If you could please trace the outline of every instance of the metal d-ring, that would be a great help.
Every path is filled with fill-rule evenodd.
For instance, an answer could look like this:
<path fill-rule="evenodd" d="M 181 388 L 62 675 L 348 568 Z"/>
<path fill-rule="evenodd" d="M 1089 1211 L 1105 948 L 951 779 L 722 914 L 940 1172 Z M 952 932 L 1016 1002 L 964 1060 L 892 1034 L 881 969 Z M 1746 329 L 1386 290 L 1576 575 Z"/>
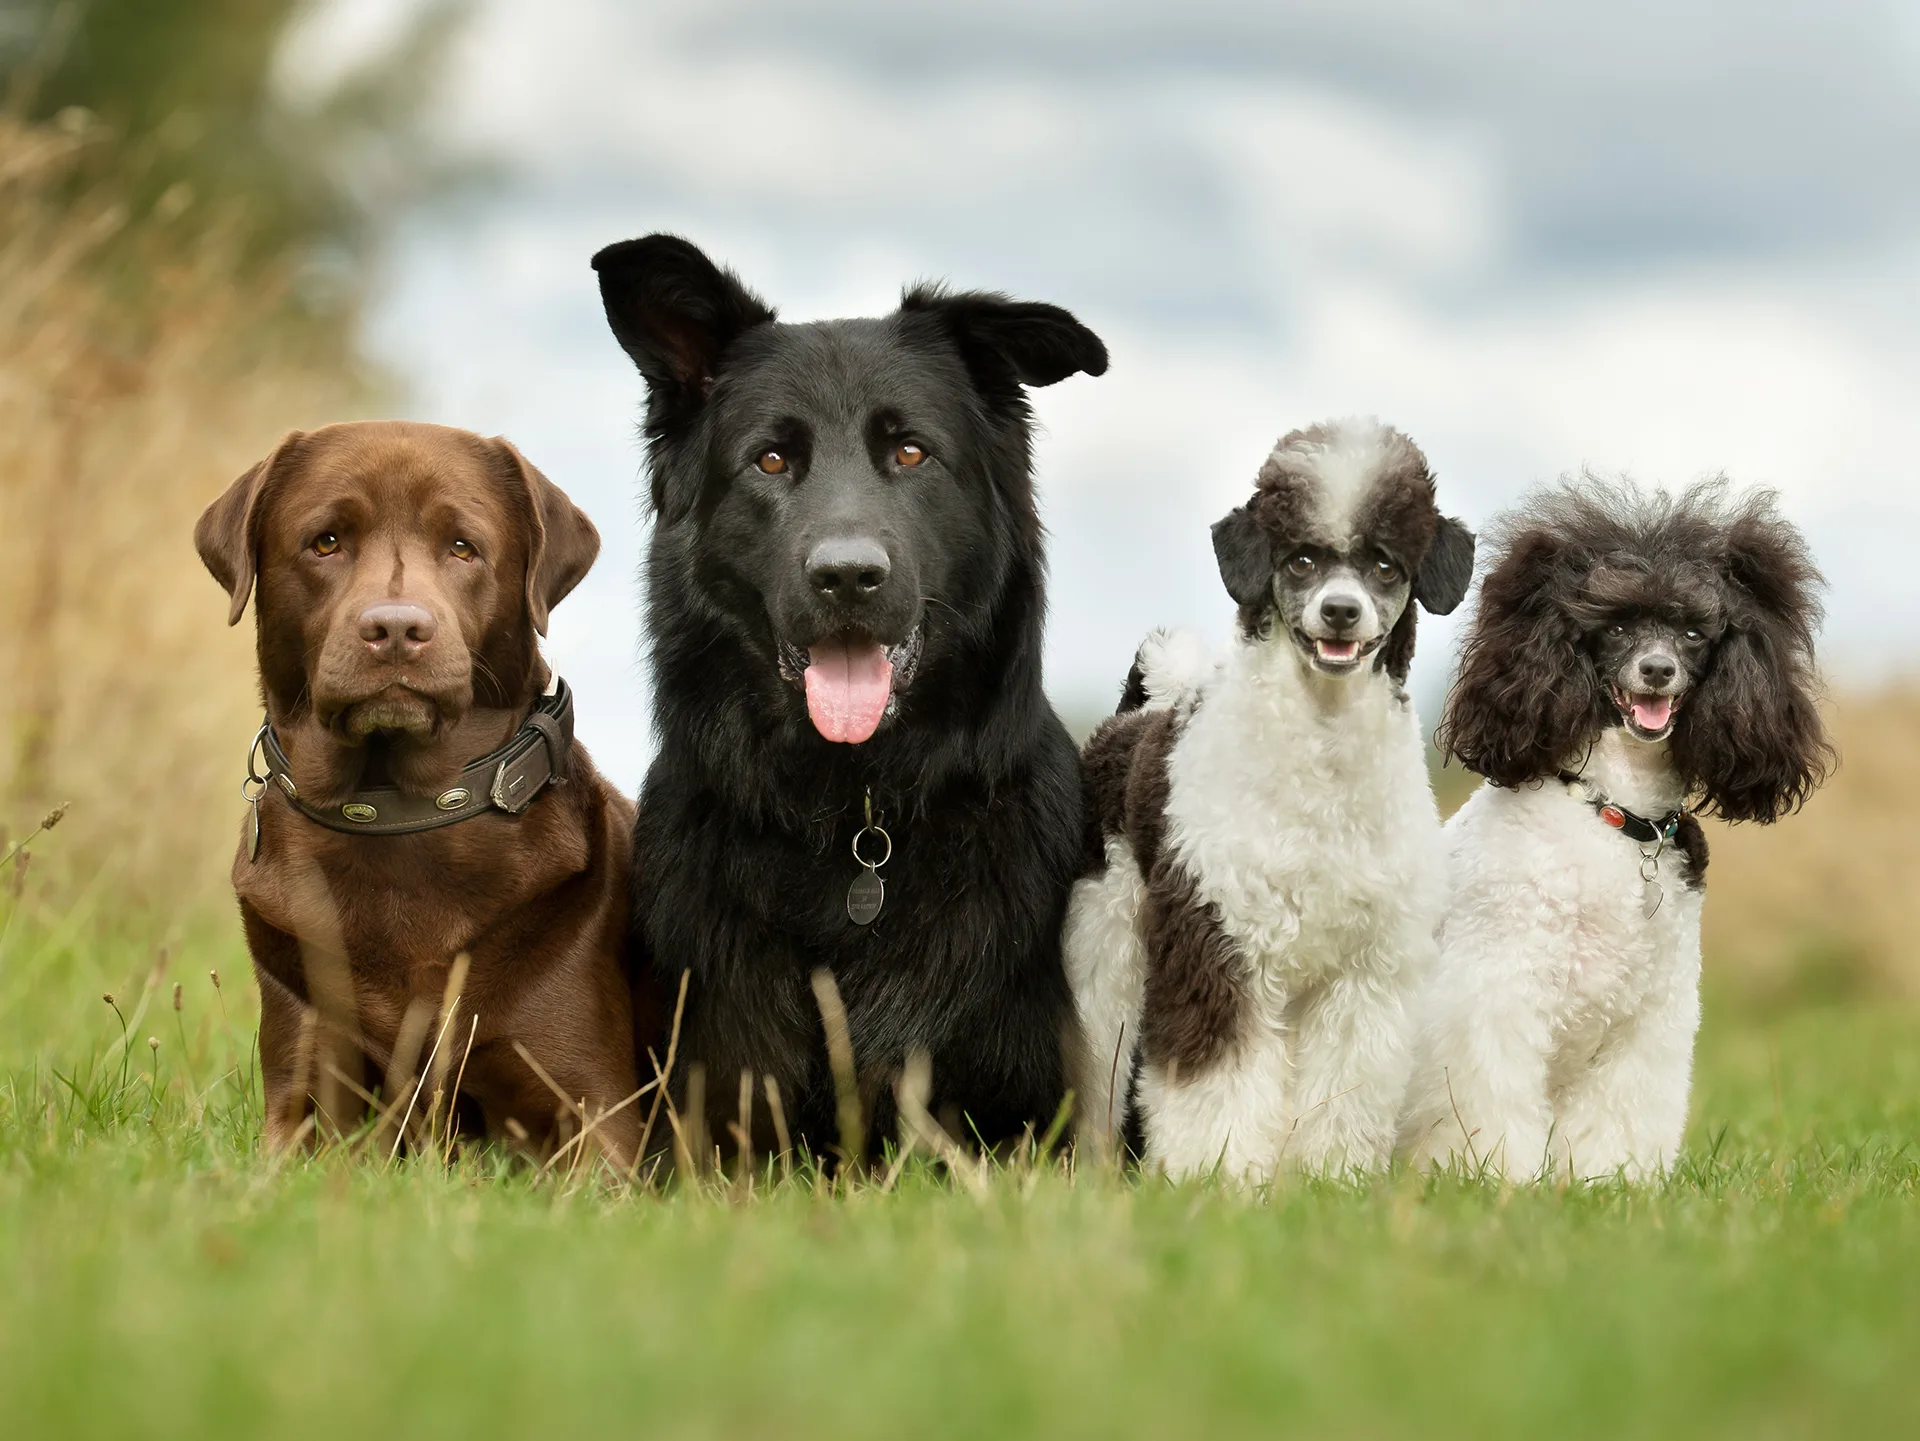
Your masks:
<path fill-rule="evenodd" d="M 886 864 L 891 857 L 892 845 L 890 835 L 882 827 L 870 823 L 862 827 L 853 838 L 851 848 L 854 859 L 861 865 L 871 871 L 875 871 Z M 861 839 L 870 832 L 877 835 L 885 842 L 886 848 L 885 853 L 878 860 L 870 861 L 861 854 Z"/>
<path fill-rule="evenodd" d="M 251 743 L 247 757 L 247 775 L 242 784 L 242 798 L 251 804 L 256 802 L 265 794 L 270 777 L 259 774 L 256 768 L 256 762 L 267 734 L 268 725 L 263 722 Z M 249 790 L 253 786 L 257 786 L 258 790 Z"/>

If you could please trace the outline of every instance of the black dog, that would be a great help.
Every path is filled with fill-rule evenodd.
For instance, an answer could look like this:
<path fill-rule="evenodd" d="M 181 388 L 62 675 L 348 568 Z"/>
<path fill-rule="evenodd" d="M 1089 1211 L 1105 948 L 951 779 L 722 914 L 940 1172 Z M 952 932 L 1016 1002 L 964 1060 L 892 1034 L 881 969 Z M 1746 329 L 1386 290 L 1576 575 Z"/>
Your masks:
<path fill-rule="evenodd" d="M 766 1081 L 776 1082 L 796 1139 L 824 1151 L 837 1135 L 835 1096 L 812 973 L 830 971 L 845 1005 L 863 1102 L 877 1134 L 893 1125 L 891 1080 L 916 1050 L 932 1059 L 932 1110 L 987 1145 L 1048 1124 L 1064 1098 L 1062 1034 L 1072 1015 L 1058 944 L 1065 904 L 1090 842 L 1075 747 L 1041 691 L 1044 555 L 1032 490 L 1027 387 L 1107 368 L 1103 343 L 1063 309 L 986 294 L 913 289 L 889 317 L 790 325 L 684 239 L 658 235 L 608 246 L 593 259 L 611 328 L 646 380 L 653 528 L 646 599 L 658 751 L 645 785 L 636 829 L 634 911 L 640 955 L 669 989 L 692 977 L 674 1087 L 701 1066 L 715 1135 L 749 1094 L 757 1145 L 771 1134 Z"/>

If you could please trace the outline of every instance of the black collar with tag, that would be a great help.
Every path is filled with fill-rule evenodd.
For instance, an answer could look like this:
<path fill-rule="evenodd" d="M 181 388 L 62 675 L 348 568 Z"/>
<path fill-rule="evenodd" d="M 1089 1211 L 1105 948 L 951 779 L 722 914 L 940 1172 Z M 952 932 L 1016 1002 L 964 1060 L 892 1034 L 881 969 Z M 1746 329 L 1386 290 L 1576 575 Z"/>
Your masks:
<path fill-rule="evenodd" d="M 1569 787 L 1577 789 L 1603 822 L 1643 845 L 1663 844 L 1671 841 L 1688 813 L 1684 805 L 1657 819 L 1642 817 L 1610 800 L 1584 777 L 1568 771 L 1561 771 L 1558 778 Z"/>
<path fill-rule="evenodd" d="M 413 797 L 393 787 L 361 788 L 340 804 L 320 808 L 300 798 L 289 761 L 269 722 L 262 725 L 253 749 L 265 762 L 266 776 L 257 775 L 249 756 L 249 780 L 263 789 L 248 796 L 256 807 L 265 787 L 277 788 L 292 806 L 317 824 L 342 833 L 389 836 L 437 829 L 492 811 L 518 816 L 545 788 L 565 780 L 573 738 L 573 707 L 570 687 L 556 677 L 552 692 L 541 697 L 522 726 L 504 745 L 465 766 L 452 785 L 433 796 Z"/>

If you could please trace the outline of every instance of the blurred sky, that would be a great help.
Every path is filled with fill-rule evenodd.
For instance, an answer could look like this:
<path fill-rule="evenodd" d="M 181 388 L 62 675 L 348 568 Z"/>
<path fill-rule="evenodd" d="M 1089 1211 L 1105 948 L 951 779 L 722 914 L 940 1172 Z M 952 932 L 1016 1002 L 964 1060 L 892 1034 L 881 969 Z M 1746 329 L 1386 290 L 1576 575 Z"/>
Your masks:
<path fill-rule="evenodd" d="M 1714 471 L 1779 488 L 1832 578 L 1826 665 L 1843 684 L 1920 670 L 1914 414 L 1920 394 L 1920 3 L 1445 4 L 1406 0 L 1271 4 L 975 0 L 953 8 L 871 0 L 816 4 L 482 0 L 453 62 L 439 118 L 447 139 L 504 161 L 510 178 L 477 202 L 407 227 L 373 313 L 372 348 L 410 383 L 413 415 L 509 436 L 596 518 L 607 544 L 594 575 L 555 615 L 549 653 L 582 694 L 582 735 L 616 780 L 636 787 L 649 749 L 634 589 L 642 550 L 638 378 L 606 330 L 587 259 L 605 242 L 661 228 L 681 232 L 735 269 L 789 320 L 883 312 L 916 277 L 999 289 L 1068 306 L 1107 340 L 1112 370 L 1038 392 L 1040 489 L 1053 544 L 1048 687 L 1064 711 L 1104 712 L 1144 630 L 1179 623 L 1224 639 L 1232 610 L 1213 569 L 1206 527 L 1243 496 L 1277 435 L 1330 414 L 1373 413 L 1411 433 L 1436 467 L 1443 504 L 1476 525 L 1531 484 L 1587 465 L 1671 485 Z M 284 57 L 289 85 L 318 87 L 397 23 L 398 0 L 338 0 L 322 6 Z M 1431 725 L 1456 636 L 1424 619 L 1415 691 Z"/>

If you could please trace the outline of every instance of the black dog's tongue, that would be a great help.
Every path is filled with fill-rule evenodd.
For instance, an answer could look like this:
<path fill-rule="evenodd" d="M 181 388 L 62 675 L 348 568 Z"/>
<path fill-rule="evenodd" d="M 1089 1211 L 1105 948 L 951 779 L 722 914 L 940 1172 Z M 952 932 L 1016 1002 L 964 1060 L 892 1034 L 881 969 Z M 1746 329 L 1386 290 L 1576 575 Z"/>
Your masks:
<path fill-rule="evenodd" d="M 810 717 L 819 733 L 828 741 L 857 744 L 867 741 L 879 726 L 889 700 L 893 667 L 885 649 L 876 643 L 834 642 L 811 646 L 804 681 Z"/>

